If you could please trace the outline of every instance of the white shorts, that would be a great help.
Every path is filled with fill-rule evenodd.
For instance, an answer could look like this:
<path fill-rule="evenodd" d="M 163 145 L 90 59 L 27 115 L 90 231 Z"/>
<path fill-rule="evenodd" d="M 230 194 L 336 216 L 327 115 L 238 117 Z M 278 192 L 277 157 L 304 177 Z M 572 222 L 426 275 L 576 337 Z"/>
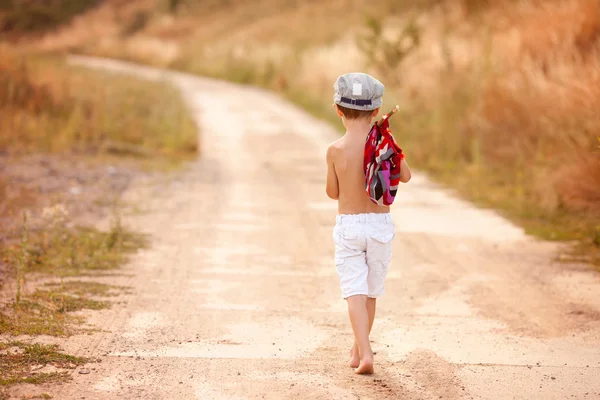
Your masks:
<path fill-rule="evenodd" d="M 333 234 L 335 245 L 335 260 L 337 272 L 339 276 L 343 299 L 356 295 L 366 295 L 371 298 L 380 297 L 384 292 L 384 283 L 388 270 L 392 252 L 392 240 L 395 235 L 395 228 L 389 213 L 383 214 L 369 213 L 371 214 L 338 215 Z"/>

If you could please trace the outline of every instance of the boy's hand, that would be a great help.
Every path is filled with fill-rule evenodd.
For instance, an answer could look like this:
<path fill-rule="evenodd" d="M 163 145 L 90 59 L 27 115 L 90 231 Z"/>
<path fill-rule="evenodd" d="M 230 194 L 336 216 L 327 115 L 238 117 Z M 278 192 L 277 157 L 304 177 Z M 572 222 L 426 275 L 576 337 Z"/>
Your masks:
<path fill-rule="evenodd" d="M 411 171 L 408 165 L 404 159 L 401 161 L 400 174 L 400 182 L 404 183 L 408 183 L 410 181 L 412 174 L 411 176 Z"/>

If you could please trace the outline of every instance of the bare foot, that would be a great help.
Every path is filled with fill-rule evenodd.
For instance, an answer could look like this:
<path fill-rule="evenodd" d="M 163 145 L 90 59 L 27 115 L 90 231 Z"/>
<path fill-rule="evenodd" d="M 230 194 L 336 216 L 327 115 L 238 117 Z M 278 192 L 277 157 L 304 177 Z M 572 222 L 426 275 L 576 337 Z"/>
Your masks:
<path fill-rule="evenodd" d="M 373 360 L 374 359 L 365 357 L 360 362 L 360 363 L 359 367 L 355 369 L 355 373 L 358 374 L 374 374 Z"/>
<path fill-rule="evenodd" d="M 350 367 L 355 368 L 359 367 L 360 363 L 360 361 L 358 349 L 355 344 L 354 344 L 350 352 L 351 359 L 350 360 Z"/>

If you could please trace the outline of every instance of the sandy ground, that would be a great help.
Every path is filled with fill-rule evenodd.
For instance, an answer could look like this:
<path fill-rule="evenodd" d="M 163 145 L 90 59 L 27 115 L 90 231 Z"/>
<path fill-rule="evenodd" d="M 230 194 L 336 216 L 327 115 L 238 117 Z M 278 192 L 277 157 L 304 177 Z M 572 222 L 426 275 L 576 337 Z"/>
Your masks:
<path fill-rule="evenodd" d="M 130 191 L 126 197 L 147 212 L 127 217 L 127 224 L 152 236 L 152 247 L 139 253 L 114 283 L 135 288 L 113 309 L 88 313 L 91 323 L 105 330 L 99 334 L 74 336 L 60 343 L 70 353 L 99 358 L 101 362 L 86 366 L 90 374 L 73 373 L 73 381 L 50 390 L 56 399 L 569 399 L 600 399 L 600 277 L 584 267 L 553 264 L 556 245 L 534 240 L 496 214 L 472 207 L 418 174 L 400 192 L 393 214 L 397 233 L 386 295 L 381 299 L 372 338 L 376 359 L 375 376 L 356 376 L 346 363 L 352 336 L 333 263 L 332 227 L 337 206 L 324 195 L 324 153 L 327 144 L 339 135 L 330 127 L 269 93 L 257 89 L 113 62 L 87 59 L 87 65 L 174 82 L 183 91 L 201 127 L 201 158 L 167 186 L 145 185 Z"/>

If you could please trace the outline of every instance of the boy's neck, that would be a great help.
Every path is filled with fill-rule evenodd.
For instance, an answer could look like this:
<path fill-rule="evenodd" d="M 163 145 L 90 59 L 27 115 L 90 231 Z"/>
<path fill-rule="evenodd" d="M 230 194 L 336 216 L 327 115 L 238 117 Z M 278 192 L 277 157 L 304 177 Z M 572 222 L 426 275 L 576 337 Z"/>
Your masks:
<path fill-rule="evenodd" d="M 372 119 L 360 118 L 362 119 L 345 120 L 346 135 L 353 136 L 358 136 L 365 137 L 371 129 L 372 125 Z"/>

